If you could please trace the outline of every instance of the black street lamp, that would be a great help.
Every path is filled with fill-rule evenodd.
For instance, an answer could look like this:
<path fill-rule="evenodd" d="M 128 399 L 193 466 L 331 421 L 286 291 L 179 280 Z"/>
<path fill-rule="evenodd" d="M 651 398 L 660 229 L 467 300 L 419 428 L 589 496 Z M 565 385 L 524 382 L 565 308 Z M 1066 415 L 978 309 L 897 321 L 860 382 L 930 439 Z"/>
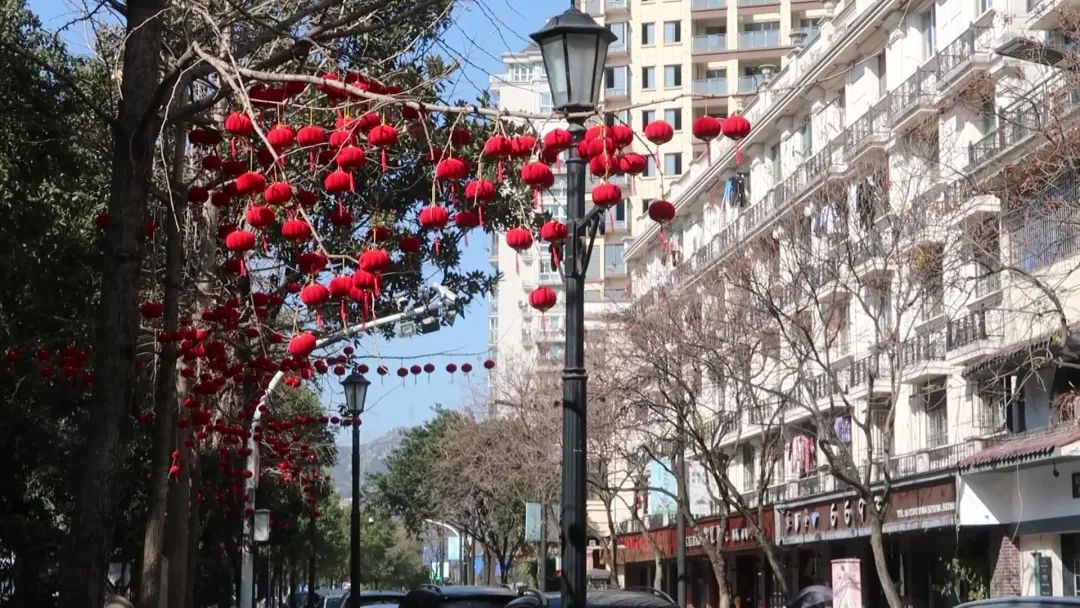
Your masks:
<path fill-rule="evenodd" d="M 555 108 L 568 114 L 569 129 L 574 138 L 567 161 L 567 225 L 569 237 L 564 244 L 563 268 L 566 305 L 566 331 L 563 410 L 561 522 L 562 570 L 561 598 L 563 608 L 586 608 L 586 466 L 586 389 L 587 377 L 584 358 L 584 281 L 595 237 L 603 222 L 602 210 L 594 207 L 587 215 L 585 211 L 586 163 L 577 152 L 577 145 L 584 136 L 584 113 L 594 110 L 598 104 L 608 47 L 618 37 L 572 5 L 570 9 L 555 17 L 531 37 L 540 47 Z"/>
<path fill-rule="evenodd" d="M 354 372 L 342 381 L 346 402 L 345 412 L 352 418 L 352 478 L 350 532 L 350 608 L 360 608 L 360 526 L 359 493 L 360 478 L 359 447 L 359 417 L 364 411 L 367 390 L 371 383 L 362 375 Z"/>

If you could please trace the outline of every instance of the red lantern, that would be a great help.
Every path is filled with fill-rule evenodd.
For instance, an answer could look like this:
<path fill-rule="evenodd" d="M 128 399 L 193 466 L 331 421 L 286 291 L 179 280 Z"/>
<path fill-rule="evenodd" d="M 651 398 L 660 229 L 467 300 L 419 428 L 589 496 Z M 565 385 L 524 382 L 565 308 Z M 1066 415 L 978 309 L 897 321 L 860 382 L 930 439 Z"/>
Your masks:
<path fill-rule="evenodd" d="M 510 228 L 505 237 L 507 245 L 516 251 L 520 252 L 530 248 L 533 244 L 533 238 L 532 233 L 526 228 L 522 227 Z"/>
<path fill-rule="evenodd" d="M 283 224 L 281 230 L 281 234 L 284 239 L 291 242 L 295 242 L 308 239 L 311 235 L 311 230 L 310 226 L 306 221 L 299 219 L 290 219 Z"/>
<path fill-rule="evenodd" d="M 254 133 L 254 124 L 250 117 L 245 114 L 238 112 L 233 112 L 226 116 L 224 123 L 224 129 L 234 136 L 244 137 L 249 136 Z"/>
<path fill-rule="evenodd" d="M 694 137 L 703 141 L 706 143 L 707 156 L 711 164 L 711 147 L 710 142 L 722 133 L 722 129 L 720 121 L 710 115 L 705 115 L 693 121 L 692 126 L 692 132 Z"/>
<path fill-rule="evenodd" d="M 494 135 L 486 141 L 482 151 L 482 157 L 488 158 L 497 159 L 497 181 L 501 183 L 503 178 L 503 170 L 502 159 L 509 157 L 513 151 L 512 143 L 509 139 L 501 135 Z"/>
<path fill-rule="evenodd" d="M 322 305 L 329 301 L 330 297 L 329 290 L 324 286 L 317 283 L 313 283 L 303 288 L 300 293 L 299 298 L 306 306 L 314 308 Z"/>
<path fill-rule="evenodd" d="M 621 189 L 618 185 L 608 182 L 597 185 L 592 192 L 592 200 L 597 207 L 606 208 L 612 207 L 622 201 L 623 197 Z"/>
<path fill-rule="evenodd" d="M 541 240 L 549 243 L 558 244 L 564 242 L 568 235 L 568 228 L 565 224 L 556 220 L 550 220 L 541 226 L 540 233 Z"/>
<path fill-rule="evenodd" d="M 611 127 L 608 131 L 617 148 L 624 148 L 632 144 L 634 137 L 633 131 L 628 125 L 619 124 Z"/>
<path fill-rule="evenodd" d="M 645 172 L 647 168 L 647 158 L 643 155 L 632 152 L 627 152 L 618 158 L 620 172 L 630 175 L 639 175 Z"/>
<path fill-rule="evenodd" d="M 668 200 L 658 199 L 649 204 L 648 211 L 649 217 L 654 221 L 661 224 L 665 224 L 673 220 L 676 214 L 675 206 Z"/>
<path fill-rule="evenodd" d="M 529 162 L 522 166 L 521 171 L 521 178 L 523 182 L 536 188 L 546 184 L 548 180 L 552 175 L 551 169 L 545 164 L 541 162 Z"/>
<path fill-rule="evenodd" d="M 463 160 L 459 158 L 446 158 L 437 163 L 435 169 L 436 178 L 440 180 L 457 182 L 467 177 L 469 172 L 469 165 Z"/>
<path fill-rule="evenodd" d="M 359 267 L 367 272 L 376 273 L 381 273 L 386 271 L 391 265 L 391 260 L 389 255 L 384 249 L 369 249 L 361 254 L 359 260 Z"/>
<path fill-rule="evenodd" d="M 572 145 L 573 138 L 571 133 L 567 130 L 563 129 L 555 129 L 545 134 L 543 140 L 544 149 L 559 152 L 566 150 Z"/>
<path fill-rule="evenodd" d="M 193 204 L 201 204 L 209 200 L 210 195 L 208 190 L 204 187 L 195 185 L 189 187 L 187 194 L 187 201 Z"/>
<path fill-rule="evenodd" d="M 252 249 L 255 245 L 255 237 L 253 233 L 245 230 L 235 230 L 226 236 L 225 241 L 225 246 L 227 250 L 234 252 L 244 252 Z"/>
<path fill-rule="evenodd" d="M 292 338 L 289 343 L 288 348 L 289 353 L 295 357 L 304 358 L 308 357 L 315 350 L 317 342 L 315 336 L 309 332 L 304 332 Z"/>
<path fill-rule="evenodd" d="M 289 201 L 293 195 L 293 190 L 290 184 L 286 182 L 276 182 L 271 184 L 264 190 L 263 195 L 266 202 L 272 205 L 283 205 Z"/>
<path fill-rule="evenodd" d="M 326 133 L 324 129 L 316 125 L 308 125 L 301 128 L 296 134 L 296 142 L 303 147 L 308 147 L 321 145 L 325 143 L 327 139 Z"/>
<path fill-rule="evenodd" d="M 368 142 L 373 146 L 381 148 L 381 164 L 384 172 L 387 168 L 386 153 L 386 148 L 393 146 L 398 142 L 398 135 L 396 130 L 393 126 L 384 124 L 373 126 L 368 132 Z"/>
<path fill-rule="evenodd" d="M 401 252 L 407 254 L 414 254 L 419 252 L 422 247 L 422 242 L 416 235 L 404 235 L 399 240 L 398 247 Z"/>
<path fill-rule="evenodd" d="M 237 177 L 235 184 L 238 195 L 248 195 L 263 191 L 266 186 L 266 181 L 264 176 L 259 172 L 248 171 Z"/>
<path fill-rule="evenodd" d="M 275 219 L 274 211 L 270 208 L 265 206 L 251 206 L 248 210 L 245 216 L 247 221 L 252 227 L 259 228 L 264 228 L 274 223 Z"/>
<path fill-rule="evenodd" d="M 491 359 L 488 359 L 484 361 L 483 365 L 485 369 L 490 370 L 494 368 L 495 366 L 495 361 Z"/>
<path fill-rule="evenodd" d="M 465 198 L 476 203 L 485 203 L 494 200 L 496 193 L 496 189 L 493 183 L 485 179 L 477 179 L 466 184 L 465 191 Z"/>
<path fill-rule="evenodd" d="M 453 128 L 450 133 L 449 139 L 451 144 L 454 146 L 466 146 L 472 143 L 473 139 L 470 131 L 463 128 Z"/>
<path fill-rule="evenodd" d="M 332 297 L 342 299 L 348 297 L 349 292 L 353 285 L 353 279 L 347 276 L 339 275 L 330 280 L 329 287 L 329 292 Z"/>
<path fill-rule="evenodd" d="M 351 169 L 360 167 L 365 163 L 366 157 L 362 149 L 352 145 L 345 145 L 339 149 L 335 157 L 339 167 L 346 169 Z"/>
<path fill-rule="evenodd" d="M 436 231 L 440 230 L 446 226 L 449 220 L 449 214 L 445 208 L 437 205 L 432 205 L 426 207 L 419 212 L 419 222 L 422 227 L 427 230 Z"/>
<path fill-rule="evenodd" d="M 663 120 L 658 120 L 652 122 L 645 126 L 644 131 L 645 137 L 651 142 L 656 145 L 661 145 L 668 142 L 673 138 L 674 130 L 670 124 Z"/>
<path fill-rule="evenodd" d="M 143 317 L 147 319 L 156 319 L 162 316 L 163 312 L 163 304 L 156 302 L 145 302 L 140 307 L 140 311 Z"/>
<path fill-rule="evenodd" d="M 328 174 L 324 179 L 324 187 L 327 192 L 334 194 L 342 193 L 349 191 L 352 185 L 352 175 L 345 171 L 338 169 Z"/>
<path fill-rule="evenodd" d="M 463 209 L 454 214 L 454 222 L 457 227 L 465 231 L 466 231 L 479 226 L 479 220 L 477 214 L 467 209 Z"/>
<path fill-rule="evenodd" d="M 272 147 L 279 151 L 283 150 L 293 144 L 295 140 L 295 135 L 293 131 L 289 126 L 281 124 L 269 130 L 266 134 L 266 140 Z"/>
<path fill-rule="evenodd" d="M 545 312 L 555 306 L 557 302 L 557 295 L 555 291 L 548 287 L 537 287 L 530 292 L 529 297 L 529 304 L 535 309 L 541 312 Z"/>
<path fill-rule="evenodd" d="M 742 161 L 742 156 L 739 142 L 750 134 L 751 126 L 749 121 L 740 114 L 734 114 L 724 119 L 721 123 L 721 130 L 724 135 L 735 142 L 735 160 L 736 166 L 740 165 Z"/>
<path fill-rule="evenodd" d="M 532 152 L 536 145 L 536 138 L 529 135 L 521 135 L 511 139 L 511 157 L 526 158 L 531 156 Z"/>
<path fill-rule="evenodd" d="M 326 266 L 328 262 L 326 255 L 320 252 L 304 252 L 298 256 L 298 266 L 301 272 L 314 275 L 322 271 Z"/>

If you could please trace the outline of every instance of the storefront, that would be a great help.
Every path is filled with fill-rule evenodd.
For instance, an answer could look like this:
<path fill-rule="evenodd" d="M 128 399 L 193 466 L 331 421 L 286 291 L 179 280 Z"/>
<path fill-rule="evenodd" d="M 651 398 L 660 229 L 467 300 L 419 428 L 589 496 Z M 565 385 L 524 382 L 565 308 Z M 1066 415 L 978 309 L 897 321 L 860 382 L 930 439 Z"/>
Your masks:
<path fill-rule="evenodd" d="M 961 463 L 958 487 L 958 519 L 963 530 L 981 530 L 987 538 L 991 577 L 991 594 L 995 596 L 1018 595 L 1080 595 L 1080 430 L 1074 428 L 1031 435 L 999 443 L 973 455 Z"/>
<path fill-rule="evenodd" d="M 739 598 L 738 605 L 745 608 L 769 606 L 768 598 L 772 590 L 771 577 L 766 575 L 768 567 L 752 529 L 741 515 L 728 516 L 724 527 L 720 518 L 700 519 L 696 531 L 687 527 L 685 538 L 687 559 L 687 604 L 699 608 L 713 608 L 718 605 L 719 590 L 713 568 L 705 548 L 711 545 L 723 550 L 727 558 L 726 578 L 734 598 Z M 643 532 L 620 535 L 618 558 L 625 576 L 625 586 L 652 586 L 655 579 L 657 550 L 659 551 L 663 590 L 674 596 L 676 589 L 676 537 L 674 525 L 649 531 L 652 543 Z M 773 538 L 775 518 L 771 510 L 767 509 L 762 516 L 762 528 L 768 540 Z"/>
<path fill-rule="evenodd" d="M 896 487 L 891 491 L 883 522 L 884 544 L 890 575 L 897 582 L 900 595 L 910 607 L 949 605 L 941 596 L 940 583 L 947 575 L 948 562 L 958 553 L 958 538 L 955 531 L 956 485 L 953 475 Z M 826 501 L 803 504 L 789 504 L 777 508 L 776 542 L 783 549 L 789 588 L 798 589 L 811 585 L 831 585 L 832 561 L 840 559 L 858 559 L 862 585 L 863 603 L 868 606 L 885 605 L 869 540 L 870 530 L 866 502 L 852 494 L 839 494 Z"/>

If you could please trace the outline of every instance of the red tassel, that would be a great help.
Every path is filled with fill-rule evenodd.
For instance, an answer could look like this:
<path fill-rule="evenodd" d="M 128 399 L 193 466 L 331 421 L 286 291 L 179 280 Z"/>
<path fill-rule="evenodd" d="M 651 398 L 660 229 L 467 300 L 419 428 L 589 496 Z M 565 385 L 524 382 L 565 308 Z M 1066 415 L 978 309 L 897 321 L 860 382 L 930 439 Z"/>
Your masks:
<path fill-rule="evenodd" d="M 242 257 L 240 260 L 240 275 L 243 277 L 247 276 L 247 269 L 245 260 Z"/>
<path fill-rule="evenodd" d="M 236 138 L 234 137 L 230 139 L 230 150 L 231 156 L 234 160 L 237 156 L 237 149 Z"/>
<path fill-rule="evenodd" d="M 262 236 L 263 248 L 264 252 L 268 252 L 269 248 L 268 239 L 265 233 Z"/>
<path fill-rule="evenodd" d="M 453 182 L 451 185 L 451 198 L 452 204 L 456 206 L 458 205 L 457 192 L 457 183 Z"/>
<path fill-rule="evenodd" d="M 478 205 L 477 208 L 480 226 L 482 227 L 484 226 L 483 207 L 482 205 Z"/>
<path fill-rule="evenodd" d="M 616 224 L 615 216 L 613 211 L 609 209 L 608 212 L 609 228 L 613 233 L 615 229 L 615 222 Z"/>
<path fill-rule="evenodd" d="M 561 263 L 558 251 L 557 245 L 553 244 L 550 247 L 550 253 L 552 260 L 553 267 L 557 270 Z"/>
<path fill-rule="evenodd" d="M 434 239 L 434 249 L 436 256 L 439 255 L 440 251 L 440 238 L 438 234 L 437 233 Z"/>
<path fill-rule="evenodd" d="M 497 182 L 502 184 L 503 178 L 503 164 L 501 158 L 497 163 Z"/>
<path fill-rule="evenodd" d="M 464 242 L 465 246 L 468 247 L 469 245 L 468 234 L 467 232 L 463 234 Z"/>
<path fill-rule="evenodd" d="M 707 160 L 709 165 L 713 164 L 712 163 L 711 154 L 711 141 L 706 141 Z"/>
<path fill-rule="evenodd" d="M 316 168 L 316 156 L 314 151 L 309 151 L 308 155 L 309 167 L 309 172 L 314 173 Z"/>
<path fill-rule="evenodd" d="M 520 270 L 519 266 L 520 262 L 520 256 L 519 254 L 515 254 L 515 272 L 516 274 L 520 274 Z"/>
<path fill-rule="evenodd" d="M 740 145 L 738 141 L 736 141 L 735 146 L 735 162 L 736 166 L 742 165 L 743 157 L 741 151 Z"/>
<path fill-rule="evenodd" d="M 347 318 L 346 305 L 343 298 L 340 303 L 340 314 L 343 326 L 343 329 L 348 326 L 347 322 Z"/>
<path fill-rule="evenodd" d="M 532 202 L 534 210 L 539 208 L 539 191 L 534 188 L 532 192 Z"/>
<path fill-rule="evenodd" d="M 355 185 L 354 176 L 352 172 L 351 171 L 348 173 L 349 177 L 349 184 L 350 192 L 355 192 Z"/>
<path fill-rule="evenodd" d="M 388 167 L 387 160 L 387 155 L 384 147 L 381 151 L 380 159 L 381 163 L 381 168 L 384 173 L 386 172 Z"/>
<path fill-rule="evenodd" d="M 321 313 L 317 310 L 316 309 L 316 314 L 317 328 L 321 330 L 323 329 L 324 325 L 323 318 L 322 320 Z"/>
<path fill-rule="evenodd" d="M 541 311 L 541 330 L 542 332 L 546 332 L 546 318 L 545 314 Z"/>

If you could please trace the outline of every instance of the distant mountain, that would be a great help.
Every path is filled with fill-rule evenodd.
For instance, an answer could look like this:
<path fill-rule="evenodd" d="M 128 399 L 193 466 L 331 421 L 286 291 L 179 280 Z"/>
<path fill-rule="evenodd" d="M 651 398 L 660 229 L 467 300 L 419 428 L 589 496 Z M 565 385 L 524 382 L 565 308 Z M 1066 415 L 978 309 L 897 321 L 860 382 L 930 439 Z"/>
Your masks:
<path fill-rule="evenodd" d="M 386 472 L 385 459 L 399 446 L 409 428 L 396 428 L 381 436 L 368 442 L 359 444 L 359 452 L 361 484 L 367 475 Z M 339 495 L 346 499 L 351 498 L 351 472 L 352 452 L 350 444 L 337 444 L 338 460 L 332 471 L 333 482 L 335 489 Z"/>

